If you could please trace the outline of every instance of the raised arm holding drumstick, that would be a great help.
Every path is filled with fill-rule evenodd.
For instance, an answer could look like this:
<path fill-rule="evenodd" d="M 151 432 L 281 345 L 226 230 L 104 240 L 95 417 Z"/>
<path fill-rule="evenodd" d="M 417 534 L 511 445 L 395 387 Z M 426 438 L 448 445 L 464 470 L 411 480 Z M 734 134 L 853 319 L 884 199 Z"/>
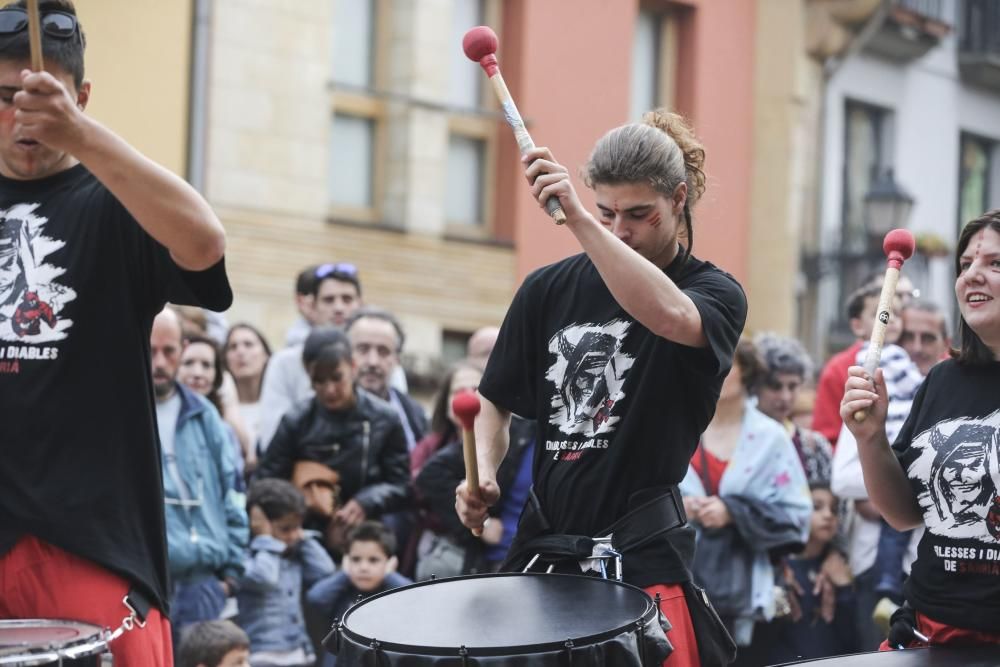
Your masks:
<path fill-rule="evenodd" d="M 708 623 L 704 602 L 691 587 L 688 565 L 693 549 L 693 531 L 686 527 L 677 483 L 682 479 L 699 438 L 709 421 L 746 317 L 746 299 L 734 278 L 692 255 L 693 233 L 691 209 L 705 188 L 704 150 L 685 119 L 664 110 L 647 113 L 642 122 L 617 127 L 598 140 L 584 169 L 584 183 L 595 190 L 597 215 L 583 208 L 567 169 L 545 148 L 522 147 L 525 175 L 533 196 L 547 212 L 556 199 L 583 252 L 530 274 L 513 299 L 479 387 L 481 411 L 475 422 L 479 487 L 463 482 L 457 489 L 456 509 L 468 528 L 481 529 L 487 508 L 500 498 L 495 473 L 507 450 L 507 430 L 512 412 L 534 422 L 536 437 L 532 495 L 522 516 L 505 569 L 520 570 L 533 558 L 540 535 L 612 537 L 612 546 L 623 555 L 623 579 L 663 599 L 662 609 L 674 627 L 668 637 L 675 647 L 670 666 L 699 665 L 697 643 L 718 645 L 724 654 L 732 645 L 724 629 Z M 556 572 L 581 572 L 576 560 L 555 561 Z"/>

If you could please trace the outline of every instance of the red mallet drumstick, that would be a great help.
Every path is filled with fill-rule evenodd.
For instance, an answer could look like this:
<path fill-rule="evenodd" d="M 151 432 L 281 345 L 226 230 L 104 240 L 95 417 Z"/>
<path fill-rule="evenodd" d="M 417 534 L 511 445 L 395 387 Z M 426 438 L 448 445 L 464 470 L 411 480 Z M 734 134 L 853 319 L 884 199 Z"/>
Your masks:
<path fill-rule="evenodd" d="M 914 236 L 908 231 L 903 229 L 894 229 L 884 237 L 883 249 L 887 257 L 887 267 L 878 304 L 876 317 L 864 365 L 865 372 L 872 378 L 879 363 L 884 341 L 885 333 L 890 317 L 891 309 L 901 268 L 904 262 L 912 256 L 915 246 Z M 863 422 L 867 415 L 866 410 L 857 410 L 853 416 L 856 421 Z"/>
<path fill-rule="evenodd" d="M 474 421 L 480 410 L 481 406 L 477 395 L 471 391 L 464 391 L 457 394 L 452 400 L 452 409 L 455 415 L 462 424 L 463 438 L 463 456 L 465 464 L 467 488 L 470 494 L 476 497 L 480 497 L 477 452 L 474 428 Z M 473 528 L 471 532 L 477 537 L 482 536 L 482 528 Z"/>
<path fill-rule="evenodd" d="M 42 50 L 40 16 L 38 6 L 38 0 L 28 0 L 27 7 L 30 52 L 31 66 L 33 71 L 42 71 L 44 68 Z"/>
<path fill-rule="evenodd" d="M 465 464 L 467 485 L 471 494 L 479 496 L 479 485 L 478 468 L 474 427 L 474 421 L 480 410 L 481 405 L 478 397 L 474 392 L 464 391 L 457 394 L 452 400 L 452 409 L 455 415 L 462 424 L 463 430 L 463 449 Z"/>
<path fill-rule="evenodd" d="M 479 63 L 485 71 L 493 85 L 494 90 L 500 102 L 506 120 L 513 132 L 522 155 L 535 147 L 501 74 L 496 56 L 499 42 L 496 33 L 487 26 L 477 26 L 467 31 L 462 42 L 464 52 L 469 59 Z M 567 219 L 556 197 L 550 197 L 545 204 L 546 210 L 557 224 L 563 224 Z"/>

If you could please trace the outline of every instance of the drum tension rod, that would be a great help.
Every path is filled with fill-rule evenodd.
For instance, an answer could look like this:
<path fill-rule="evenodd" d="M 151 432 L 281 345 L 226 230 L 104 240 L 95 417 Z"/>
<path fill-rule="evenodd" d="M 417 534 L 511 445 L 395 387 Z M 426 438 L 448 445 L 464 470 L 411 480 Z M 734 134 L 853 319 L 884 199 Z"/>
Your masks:
<path fill-rule="evenodd" d="M 567 662 L 567 667 L 572 667 L 573 663 L 573 653 L 574 643 L 571 639 L 567 639 L 564 645 L 566 650 Z"/>
<path fill-rule="evenodd" d="M 458 653 L 461 658 L 462 667 L 468 667 L 469 663 L 468 662 L 468 651 L 465 645 L 461 645 Z"/>
<path fill-rule="evenodd" d="M 636 621 L 637 637 L 640 655 L 640 661 L 644 666 L 646 663 L 646 653 L 645 630 L 643 621 L 641 619 Z"/>

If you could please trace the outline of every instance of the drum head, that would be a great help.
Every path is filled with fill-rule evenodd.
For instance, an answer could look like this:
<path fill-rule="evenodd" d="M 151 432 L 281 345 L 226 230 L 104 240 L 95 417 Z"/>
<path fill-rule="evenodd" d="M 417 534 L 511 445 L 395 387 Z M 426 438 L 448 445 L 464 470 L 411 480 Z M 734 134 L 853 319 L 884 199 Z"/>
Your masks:
<path fill-rule="evenodd" d="M 56 620 L 30 619 L 19 619 L 15 620 L 0 620 L 0 665 L 42 665 L 62 659 L 76 658 L 97 655 L 105 651 L 107 646 L 104 630 L 98 626 L 80 622 Z"/>
<path fill-rule="evenodd" d="M 573 575 L 512 573 L 451 578 L 420 583 L 374 596 L 356 605 L 345 613 L 341 628 L 345 636 L 364 646 L 376 641 L 386 651 L 411 652 L 424 655 L 454 655 L 457 648 L 464 646 L 472 655 L 507 654 L 512 648 L 528 651 L 560 650 L 569 639 L 577 647 L 601 642 L 636 628 L 637 621 L 646 620 L 656 614 L 652 601 L 643 590 L 616 581 Z"/>
<path fill-rule="evenodd" d="M 813 667 L 995 667 L 1000 664 L 1000 646 L 962 647 L 943 647 L 935 647 L 845 655 L 825 659 L 791 662 L 782 665 L 806 665 Z"/>

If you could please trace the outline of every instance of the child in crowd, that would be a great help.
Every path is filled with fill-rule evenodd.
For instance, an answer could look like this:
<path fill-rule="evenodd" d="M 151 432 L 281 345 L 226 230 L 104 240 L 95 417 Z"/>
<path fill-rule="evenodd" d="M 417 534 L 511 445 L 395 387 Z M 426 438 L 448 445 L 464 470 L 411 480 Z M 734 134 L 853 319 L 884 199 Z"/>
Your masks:
<path fill-rule="evenodd" d="M 314 650 L 306 629 L 301 600 L 302 591 L 335 571 L 334 564 L 320 543 L 301 529 L 306 510 L 304 497 L 290 482 L 274 478 L 255 481 L 250 487 L 247 502 L 252 537 L 250 551 L 237 595 L 240 613 L 240 623 L 250 636 L 252 650 L 251 661 L 254 667 L 276 666 L 313 665 L 315 660 Z"/>
<path fill-rule="evenodd" d="M 348 534 L 346 552 L 340 572 L 329 576 L 318 582 L 307 593 L 307 604 L 326 615 L 331 624 L 342 617 L 345 611 L 361 598 L 410 584 L 411 580 L 395 572 L 397 561 L 395 554 L 397 543 L 392 532 L 376 521 L 364 521 Z M 333 667 L 336 663 L 335 656 L 327 655 L 323 663 L 324 667 Z"/>
<path fill-rule="evenodd" d="M 838 501 L 826 483 L 820 482 L 810 485 L 813 505 L 808 543 L 801 553 L 788 557 L 785 578 L 790 600 L 791 612 L 787 620 L 774 621 L 765 632 L 773 636 L 768 641 L 772 648 L 768 664 L 785 662 L 798 659 L 813 659 L 855 652 L 857 647 L 852 576 L 846 564 L 838 559 L 839 567 L 835 569 L 824 563 L 838 530 Z M 834 585 L 835 595 L 826 600 L 817 592 L 816 583 L 821 566 Z"/>
<path fill-rule="evenodd" d="M 250 641 L 246 633 L 231 621 L 216 620 L 201 622 L 190 626 L 183 632 L 176 658 L 176 667 L 249 667 L 249 657 Z"/>

